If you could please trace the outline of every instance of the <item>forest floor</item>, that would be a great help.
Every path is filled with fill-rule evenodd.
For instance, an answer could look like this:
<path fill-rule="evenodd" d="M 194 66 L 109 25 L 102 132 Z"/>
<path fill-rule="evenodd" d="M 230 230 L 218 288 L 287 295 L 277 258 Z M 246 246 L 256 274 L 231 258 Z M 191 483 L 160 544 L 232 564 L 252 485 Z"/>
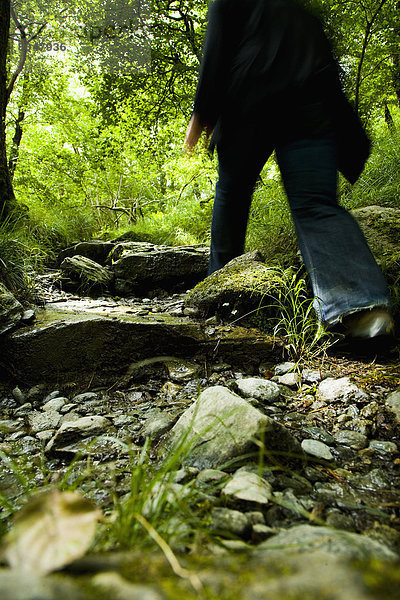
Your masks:
<path fill-rule="evenodd" d="M 4 381 L 0 389 L 0 514 L 5 529 L 12 529 L 13 517 L 27 500 L 42 490 L 79 491 L 101 511 L 101 520 L 88 554 L 75 560 L 39 568 L 36 554 L 43 554 L 43 543 L 57 553 L 63 537 L 50 543 L 43 530 L 43 506 L 38 512 L 34 536 L 19 540 L 20 559 L 10 559 L 11 536 L 6 537 L 4 558 L 13 568 L 0 569 L 0 588 L 5 591 L 2 600 L 73 598 L 85 600 L 106 598 L 152 600 L 185 598 L 267 600 L 359 600 L 400 598 L 399 554 L 400 550 L 400 493 L 399 414 L 400 356 L 396 347 L 385 356 L 353 357 L 348 354 L 323 355 L 311 363 L 295 365 L 276 358 L 251 365 L 216 359 L 206 364 L 195 356 L 149 362 L 132 378 L 112 384 L 81 387 L 43 382 L 33 386 L 15 381 Z M 206 404 L 206 397 L 213 397 L 211 415 L 220 422 L 230 423 L 227 439 L 221 429 L 211 436 L 208 429 L 171 456 L 167 441 L 195 404 L 200 414 Z M 269 423 L 299 451 L 286 456 L 279 444 L 277 454 L 268 444 L 268 436 L 250 450 L 247 442 L 239 452 L 240 439 L 254 437 L 246 430 L 247 418 L 231 421 L 222 403 L 238 402 L 250 419 Z M 183 311 L 183 295 L 146 301 L 137 310 Z M 53 292 L 44 301 L 55 301 Z M 25 565 L 26 576 L 17 570 Z"/>

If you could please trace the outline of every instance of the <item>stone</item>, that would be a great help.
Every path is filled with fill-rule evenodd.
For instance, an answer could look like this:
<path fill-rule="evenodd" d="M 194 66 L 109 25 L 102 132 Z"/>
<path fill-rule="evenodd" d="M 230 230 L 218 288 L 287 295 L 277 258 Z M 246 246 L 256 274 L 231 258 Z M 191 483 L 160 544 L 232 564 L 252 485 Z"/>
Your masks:
<path fill-rule="evenodd" d="M 108 571 L 109 572 L 98 573 L 91 578 L 91 583 L 96 587 L 98 587 L 101 592 L 114 600 L 165 600 L 165 595 L 153 586 L 133 583 L 122 577 L 119 573 Z"/>
<path fill-rule="evenodd" d="M 107 418 L 100 416 L 86 416 L 73 421 L 64 422 L 58 430 L 53 438 L 46 447 L 46 451 L 56 449 L 82 438 L 90 436 L 96 436 L 102 434 L 110 427 L 111 423 Z"/>
<path fill-rule="evenodd" d="M 167 368 L 170 379 L 178 383 L 183 383 L 189 381 L 194 378 L 198 377 L 200 369 L 200 365 L 183 360 L 175 360 L 173 361 L 166 361 L 165 364 Z"/>
<path fill-rule="evenodd" d="M 280 397 L 280 388 L 276 383 L 262 378 L 254 377 L 247 377 L 249 378 L 244 378 L 237 381 L 237 385 L 239 392 L 248 398 L 253 398 L 266 404 L 273 403 Z"/>
<path fill-rule="evenodd" d="M 263 414 L 246 401 L 223 386 L 213 386 L 203 391 L 191 407 L 184 412 L 173 428 L 169 437 L 166 442 L 166 447 L 171 448 L 185 438 L 185 445 L 190 447 L 184 463 L 200 469 L 215 468 L 221 467 L 234 458 L 255 449 L 254 441 L 261 436 L 266 449 L 274 451 L 278 455 L 293 455 L 302 457 L 301 447 L 286 428 Z"/>
<path fill-rule="evenodd" d="M 0 335 L 16 327 L 20 321 L 24 310 L 22 305 L 6 287 L 4 284 L 0 282 Z"/>
<path fill-rule="evenodd" d="M 86 392 L 74 396 L 71 401 L 73 403 L 79 404 L 98 399 L 98 395 L 94 392 Z"/>
<path fill-rule="evenodd" d="M 32 404 L 28 402 L 22 405 L 14 411 L 14 417 L 20 417 L 25 416 L 31 412 L 32 410 Z"/>
<path fill-rule="evenodd" d="M 383 456 L 388 455 L 397 454 L 398 450 L 396 443 L 389 441 L 375 440 L 371 440 L 368 447 L 376 453 Z"/>
<path fill-rule="evenodd" d="M 318 550 L 347 560 L 356 559 L 380 559 L 394 561 L 399 557 L 388 547 L 371 539 L 359 534 L 330 528 L 307 525 L 298 525 L 282 531 L 259 546 L 256 553 L 261 553 L 266 557 L 270 554 L 279 553 L 283 556 L 288 551 L 299 553 L 308 553 Z"/>
<path fill-rule="evenodd" d="M 342 430 L 334 434 L 334 438 L 337 444 L 345 446 L 358 450 L 366 448 L 368 444 L 368 440 L 367 436 L 357 431 L 346 430 Z"/>
<path fill-rule="evenodd" d="M 65 258 L 80 255 L 102 265 L 106 263 L 108 257 L 116 245 L 115 243 L 101 240 L 92 240 L 88 241 L 79 242 L 61 251 L 58 256 L 58 264 L 61 264 Z"/>
<path fill-rule="evenodd" d="M 25 328 L 20 328 L 6 336 L 0 336 L 0 355 L 5 366 L 12 366 L 15 376 L 33 383 L 41 381 L 66 383 L 72 381 L 86 385 L 89 380 L 94 385 L 119 381 L 121 386 L 127 385 L 135 374 L 137 365 L 142 361 L 156 358 L 164 361 L 171 358 L 194 355 L 217 355 L 222 361 L 227 355 L 233 362 L 269 360 L 279 351 L 279 346 L 273 338 L 255 329 L 233 326 L 218 326 L 212 334 L 203 323 L 191 320 L 187 317 L 173 317 L 163 314 L 157 316 L 139 317 L 128 312 L 129 306 L 121 305 L 117 307 L 110 318 L 95 301 L 71 301 L 48 303 L 44 309 L 39 309 L 35 325 Z"/>
<path fill-rule="evenodd" d="M 252 313 L 254 318 L 255 312 L 262 308 L 264 322 L 273 309 L 271 304 L 273 297 L 286 285 L 277 270 L 266 265 L 262 262 L 263 258 L 257 250 L 231 260 L 227 265 L 210 275 L 189 291 L 185 298 L 186 306 L 196 308 L 202 316 L 209 316 L 216 313 L 223 318 L 227 317 L 231 320 L 233 316 L 237 318 Z"/>
<path fill-rule="evenodd" d="M 400 390 L 396 390 L 387 396 L 385 400 L 385 406 L 393 415 L 396 423 L 400 425 Z"/>
<path fill-rule="evenodd" d="M 333 460 L 333 456 L 328 446 L 322 442 L 312 439 L 306 439 L 302 441 L 301 446 L 306 454 L 327 460 Z"/>
<path fill-rule="evenodd" d="M 43 404 L 42 409 L 44 411 L 59 411 L 68 403 L 68 399 L 63 397 L 56 397 Z"/>
<path fill-rule="evenodd" d="M 217 530 L 221 534 L 229 533 L 237 536 L 245 538 L 249 536 L 251 529 L 251 524 L 247 516 L 241 512 L 225 508 L 214 508 L 211 512 L 211 526 L 213 530 Z"/>
<path fill-rule="evenodd" d="M 298 388 L 301 382 L 301 375 L 297 373 L 291 372 L 274 378 L 278 384 L 286 386 L 290 388 Z"/>
<path fill-rule="evenodd" d="M 158 441 L 160 437 L 170 430 L 174 422 L 174 420 L 168 413 L 164 412 L 160 412 L 147 420 L 142 429 L 141 434 L 144 438 L 150 438 L 154 442 Z"/>
<path fill-rule="evenodd" d="M 12 391 L 12 395 L 15 400 L 21 405 L 25 404 L 26 400 L 25 394 L 23 394 L 23 393 L 17 385 Z"/>
<path fill-rule="evenodd" d="M 61 270 L 61 278 L 62 284 L 65 289 L 87 294 L 94 292 L 98 293 L 108 289 L 112 282 L 113 278 L 112 274 L 109 269 L 104 267 L 92 260 L 83 256 L 76 255 L 64 259 L 60 266 Z"/>
<path fill-rule="evenodd" d="M 344 377 L 337 379 L 329 377 L 321 382 L 318 387 L 316 396 L 320 401 L 333 402 L 343 401 L 349 403 L 369 400 L 367 395 L 364 391 L 351 381 L 349 377 Z"/>
<path fill-rule="evenodd" d="M 223 471 L 216 469 L 204 469 L 198 474 L 197 478 L 197 482 L 204 485 L 217 484 L 217 485 L 228 478 L 228 474 Z"/>
<path fill-rule="evenodd" d="M 27 421 L 30 428 L 33 433 L 37 433 L 43 431 L 51 429 L 56 429 L 61 421 L 61 415 L 56 411 L 50 409 L 44 412 L 37 411 L 30 412 L 27 416 Z"/>
<path fill-rule="evenodd" d="M 146 251 L 140 251 L 137 245 L 124 244 L 123 247 L 116 247 L 114 254 L 120 256 L 112 265 L 115 278 L 114 284 L 116 294 L 123 295 L 142 294 L 147 291 L 157 288 L 171 290 L 176 288 L 187 289 L 205 277 L 207 273 L 209 252 L 209 248 L 154 246 Z"/>
<path fill-rule="evenodd" d="M 242 470 L 238 470 L 233 476 L 227 484 L 221 490 L 222 495 L 231 500 L 236 500 L 264 505 L 268 504 L 272 497 L 272 488 L 270 484 L 255 473 Z"/>
<path fill-rule="evenodd" d="M 305 383 L 309 384 L 314 385 L 318 383 L 327 377 L 327 374 L 318 370 L 304 370 L 301 375 L 302 377 L 302 381 Z"/>
<path fill-rule="evenodd" d="M 274 371 L 274 375 L 277 376 L 281 376 L 286 374 L 292 371 L 296 368 L 296 363 L 288 361 L 289 362 L 281 363 L 275 366 Z"/>
<path fill-rule="evenodd" d="M 275 529 L 264 524 L 254 524 L 252 528 L 252 542 L 259 543 L 268 539 L 277 533 Z"/>
<path fill-rule="evenodd" d="M 331 445 L 335 442 L 334 437 L 327 432 L 323 429 L 318 427 L 312 426 L 308 426 L 310 427 L 305 427 L 303 431 L 309 435 L 311 439 L 317 440 L 329 445 Z"/>
<path fill-rule="evenodd" d="M 0 433 L 6 434 L 10 434 L 19 431 L 22 427 L 23 429 L 23 424 L 21 420 L 16 420 L 18 421 L 3 419 L 5 420 L 0 420 Z"/>

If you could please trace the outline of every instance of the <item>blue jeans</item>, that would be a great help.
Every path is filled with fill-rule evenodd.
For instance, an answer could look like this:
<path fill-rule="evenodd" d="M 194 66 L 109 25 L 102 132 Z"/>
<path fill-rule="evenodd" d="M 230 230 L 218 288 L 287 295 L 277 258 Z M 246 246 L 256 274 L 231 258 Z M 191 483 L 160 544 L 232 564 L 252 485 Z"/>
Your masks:
<path fill-rule="evenodd" d="M 336 191 L 337 185 L 336 152 L 334 140 L 330 138 L 312 138 L 294 141 L 277 146 L 276 154 L 295 227 L 299 247 L 312 285 L 314 297 L 314 307 L 320 320 L 327 324 L 336 324 L 343 315 L 366 308 L 390 305 L 388 290 L 383 275 L 374 258 L 356 221 L 337 201 Z M 221 143 L 218 148 L 219 168 L 219 179 L 216 186 L 211 233 L 211 249 L 209 274 L 220 268 L 233 258 L 243 253 L 248 217 L 252 194 L 261 169 L 274 148 L 254 145 L 247 148 L 234 144 L 225 147 Z"/>

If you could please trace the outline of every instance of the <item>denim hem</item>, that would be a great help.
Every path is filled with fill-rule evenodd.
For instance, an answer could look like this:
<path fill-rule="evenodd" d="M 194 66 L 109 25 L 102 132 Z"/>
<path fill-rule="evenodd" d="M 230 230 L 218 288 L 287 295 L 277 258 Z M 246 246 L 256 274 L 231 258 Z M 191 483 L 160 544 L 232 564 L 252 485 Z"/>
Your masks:
<path fill-rule="evenodd" d="M 356 313 L 362 311 L 375 308 L 383 307 L 388 309 L 392 309 L 391 308 L 390 302 L 383 302 L 379 303 L 372 303 L 367 305 L 363 305 L 341 314 L 338 316 L 330 319 L 330 320 L 323 322 L 323 324 L 330 327 L 335 325 L 341 322 L 343 318 Z"/>

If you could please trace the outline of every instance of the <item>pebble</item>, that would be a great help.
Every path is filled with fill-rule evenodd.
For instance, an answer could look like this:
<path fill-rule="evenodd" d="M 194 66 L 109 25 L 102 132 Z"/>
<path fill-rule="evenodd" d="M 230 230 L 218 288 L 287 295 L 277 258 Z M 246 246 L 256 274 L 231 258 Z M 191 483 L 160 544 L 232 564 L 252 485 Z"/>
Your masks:
<path fill-rule="evenodd" d="M 287 361 L 289 362 L 282 363 L 275 366 L 274 371 L 275 376 L 281 376 L 286 374 L 295 369 L 296 365 L 296 363 Z"/>
<path fill-rule="evenodd" d="M 351 381 L 349 377 L 344 377 L 337 379 L 329 377 L 319 384 L 317 391 L 317 398 L 320 400 L 330 402 L 336 402 L 343 401 L 349 403 L 363 401 L 368 401 L 368 396 L 364 391 Z"/>
<path fill-rule="evenodd" d="M 243 394 L 247 398 L 251 397 L 261 402 L 273 403 L 280 398 L 280 389 L 276 383 L 262 378 L 250 377 L 252 378 L 245 378 L 237 380 L 237 385 L 239 392 Z"/>
<path fill-rule="evenodd" d="M 222 489 L 223 496 L 231 499 L 261 504 L 267 504 L 272 497 L 272 489 L 271 485 L 255 473 L 244 471 L 237 471 L 232 478 Z"/>
<path fill-rule="evenodd" d="M 63 397 L 57 397 L 48 401 L 42 406 L 42 410 L 45 411 L 53 410 L 54 411 L 59 411 L 68 403 L 68 399 Z"/>
<path fill-rule="evenodd" d="M 14 398 L 19 404 L 23 405 L 26 401 L 26 397 L 22 392 L 18 386 L 12 390 L 12 394 Z"/>
<path fill-rule="evenodd" d="M 356 431 L 344 430 L 335 433 L 334 438 L 337 443 L 344 446 L 359 450 L 367 447 L 368 443 L 368 439 L 366 435 L 363 434 Z"/>
<path fill-rule="evenodd" d="M 231 533 L 240 537 L 246 537 L 250 534 L 251 528 L 251 524 L 247 516 L 239 511 L 226 508 L 214 508 L 211 512 L 211 525 L 212 529 L 227 533 Z"/>
<path fill-rule="evenodd" d="M 301 375 L 297 373 L 291 372 L 292 373 L 287 373 L 283 375 L 275 377 L 274 379 L 278 384 L 286 386 L 290 388 L 295 388 L 299 386 L 301 382 Z"/>
<path fill-rule="evenodd" d="M 368 447 L 378 454 L 383 455 L 394 454 L 398 452 L 398 448 L 396 443 L 389 441 L 371 440 Z"/>
<path fill-rule="evenodd" d="M 306 439 L 302 441 L 301 446 L 306 454 L 327 460 L 333 460 L 333 456 L 330 449 L 325 443 L 312 439 Z"/>

